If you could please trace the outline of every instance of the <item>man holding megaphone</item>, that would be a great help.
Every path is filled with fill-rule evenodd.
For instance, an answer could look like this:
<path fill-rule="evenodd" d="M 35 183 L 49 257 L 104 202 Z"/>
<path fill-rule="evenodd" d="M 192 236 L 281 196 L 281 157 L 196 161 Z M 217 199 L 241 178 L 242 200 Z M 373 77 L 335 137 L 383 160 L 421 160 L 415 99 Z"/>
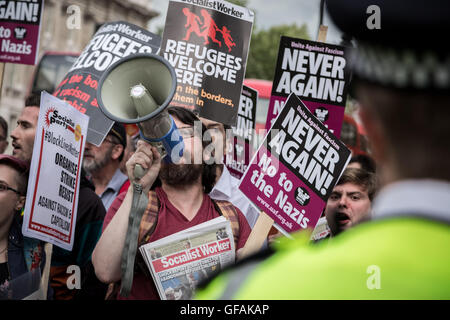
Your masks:
<path fill-rule="evenodd" d="M 156 240 L 214 218 L 222 214 L 232 221 L 233 230 L 240 231 L 235 235 L 236 249 L 243 247 L 251 230 L 243 214 L 228 201 L 214 202 L 207 196 L 216 180 L 216 164 L 204 164 L 202 143 L 208 144 L 208 139 L 202 139 L 205 128 L 203 125 L 200 133 L 193 129 L 195 122 L 201 123 L 193 113 L 183 108 L 167 108 L 175 93 L 177 81 L 174 68 L 162 57 L 150 54 L 138 54 L 120 60 L 109 67 L 101 77 L 97 94 L 98 105 L 103 113 L 112 120 L 123 123 L 136 123 L 140 130 L 141 140 L 135 153 L 127 163 L 127 172 L 132 186 L 115 200 L 105 218 L 103 234 L 93 255 L 93 262 L 99 279 L 108 283 L 120 281 L 121 285 L 119 297 L 150 299 L 158 299 L 157 290 L 144 266 L 143 272 L 134 275 L 137 246 Z M 160 184 L 155 191 L 148 191 L 159 176 Z"/>
<path fill-rule="evenodd" d="M 204 160 L 200 163 L 195 163 L 195 159 L 203 159 L 203 148 L 211 143 L 210 139 L 202 138 L 206 128 L 192 112 L 186 109 L 177 107 L 171 107 L 167 109 L 174 121 L 184 141 L 184 157 L 176 164 L 161 161 L 161 156 L 156 147 L 142 140 L 139 141 L 136 152 L 128 161 L 126 165 L 129 179 L 141 185 L 143 193 L 148 195 L 149 203 L 140 222 L 139 245 L 154 241 L 217 217 L 222 214 L 236 224 L 238 231 L 235 235 L 235 242 L 237 250 L 243 247 L 250 233 L 250 228 L 242 212 L 231 204 L 224 201 L 213 201 L 208 195 L 216 180 L 216 163 L 207 164 Z M 132 207 L 134 188 L 129 188 L 128 192 L 121 195 L 123 202 L 108 225 L 104 226 L 104 231 L 95 249 L 92 257 L 97 277 L 106 284 L 121 281 L 123 288 L 124 274 L 121 267 L 122 254 L 125 248 L 129 222 L 130 211 Z M 142 269 L 138 267 L 134 274 L 131 290 L 128 295 L 128 299 L 159 299 L 156 288 L 144 265 Z M 135 175 L 135 168 L 138 164 L 143 167 L 145 174 L 138 180 Z M 148 223 L 152 211 L 156 211 L 156 222 Z M 157 185 L 154 191 L 149 191 L 152 185 Z M 193 129 L 201 126 L 202 131 Z M 117 298 L 125 298 L 120 293 Z"/>

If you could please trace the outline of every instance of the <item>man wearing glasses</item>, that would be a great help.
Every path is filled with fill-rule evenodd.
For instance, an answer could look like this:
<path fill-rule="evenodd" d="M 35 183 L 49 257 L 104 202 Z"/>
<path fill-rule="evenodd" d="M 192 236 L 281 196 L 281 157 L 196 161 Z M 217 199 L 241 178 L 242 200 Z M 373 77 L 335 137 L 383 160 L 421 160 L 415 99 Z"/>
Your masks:
<path fill-rule="evenodd" d="M 152 242 L 207 221 L 222 215 L 230 219 L 234 236 L 236 250 L 241 249 L 245 244 L 250 233 L 250 228 L 243 214 L 239 209 L 228 202 L 214 201 L 207 195 L 212 189 L 216 180 L 216 163 L 209 163 L 208 154 L 203 150 L 211 143 L 211 139 L 204 135 L 206 128 L 192 112 L 180 107 L 169 107 L 168 112 L 173 118 L 180 134 L 183 138 L 184 148 L 183 156 L 178 163 L 167 163 L 161 160 L 161 155 L 155 147 L 141 140 L 138 143 L 137 150 L 127 162 L 127 172 L 131 181 L 135 181 L 134 168 L 138 163 L 147 171 L 137 182 L 142 186 L 142 190 L 148 194 L 148 205 L 141 220 L 139 244 Z M 93 253 L 93 261 L 96 273 L 100 280 L 106 283 L 114 283 L 124 280 L 121 268 L 121 259 L 129 224 L 129 217 L 132 206 L 134 188 L 129 188 L 127 192 L 122 193 L 114 202 L 108 212 L 104 222 L 102 235 Z M 113 294 L 113 298 L 120 299 L 159 299 L 158 292 L 145 264 L 141 270 L 141 264 L 136 260 L 131 289 L 129 295 L 122 295 L 118 292 Z M 155 221 L 150 219 L 152 215 L 156 216 Z"/>
<path fill-rule="evenodd" d="M 127 143 L 126 131 L 123 124 L 115 123 L 101 145 L 98 147 L 90 143 L 86 143 L 83 163 L 83 167 L 89 175 L 91 180 L 95 187 L 95 191 L 100 197 L 107 211 L 113 201 L 123 188 L 126 190 L 129 185 L 128 178 L 120 169 L 121 163 Z"/>

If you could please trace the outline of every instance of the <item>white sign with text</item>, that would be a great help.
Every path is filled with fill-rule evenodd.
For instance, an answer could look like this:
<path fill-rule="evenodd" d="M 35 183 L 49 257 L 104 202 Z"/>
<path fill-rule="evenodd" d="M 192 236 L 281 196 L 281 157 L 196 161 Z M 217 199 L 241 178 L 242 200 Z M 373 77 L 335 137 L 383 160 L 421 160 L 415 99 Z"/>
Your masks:
<path fill-rule="evenodd" d="M 24 214 L 23 231 L 25 236 L 36 238 L 53 244 L 67 250 L 72 250 L 74 238 L 79 191 L 81 168 L 89 121 L 89 117 L 83 114 L 65 102 L 43 91 L 41 98 L 41 104 L 35 139 L 28 184 L 27 196 Z"/>

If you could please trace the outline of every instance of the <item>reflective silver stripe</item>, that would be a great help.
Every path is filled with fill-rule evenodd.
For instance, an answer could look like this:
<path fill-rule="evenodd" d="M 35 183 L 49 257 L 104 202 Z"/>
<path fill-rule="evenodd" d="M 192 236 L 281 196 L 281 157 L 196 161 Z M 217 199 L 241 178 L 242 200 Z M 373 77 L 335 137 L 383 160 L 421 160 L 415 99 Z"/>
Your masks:
<path fill-rule="evenodd" d="M 259 265 L 260 261 L 254 261 L 247 263 L 240 267 L 236 269 L 232 270 L 228 277 L 227 285 L 221 296 L 217 300 L 230 300 L 234 298 L 234 296 L 245 282 L 245 281 L 249 276 L 256 268 Z"/>

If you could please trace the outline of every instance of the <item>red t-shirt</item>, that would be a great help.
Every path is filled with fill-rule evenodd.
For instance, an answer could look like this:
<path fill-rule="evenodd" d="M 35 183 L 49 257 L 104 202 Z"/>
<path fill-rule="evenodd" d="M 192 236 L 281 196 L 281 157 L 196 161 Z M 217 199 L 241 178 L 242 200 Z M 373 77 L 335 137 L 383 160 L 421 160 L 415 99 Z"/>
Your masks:
<path fill-rule="evenodd" d="M 160 209 L 156 228 L 150 238 L 150 242 L 160 239 L 180 231 L 210 220 L 220 216 L 216 210 L 210 197 L 204 193 L 202 204 L 194 218 L 189 222 L 185 217 L 176 207 L 171 204 L 162 188 L 156 188 L 156 193 L 159 199 L 160 205 Z M 125 298 L 118 296 L 117 298 L 121 300 L 123 299 L 136 300 L 140 299 L 151 300 L 160 300 L 155 284 L 152 279 L 140 272 L 134 274 L 133 285 L 129 297 Z M 249 236 L 251 230 L 245 217 L 240 210 L 236 208 L 238 215 L 240 229 L 239 230 L 240 234 L 236 250 L 242 248 L 245 244 Z M 105 218 L 103 231 L 112 219 L 120 204 L 116 203 L 109 208 Z M 117 200 L 122 202 L 124 197 L 118 197 L 114 202 Z"/>

